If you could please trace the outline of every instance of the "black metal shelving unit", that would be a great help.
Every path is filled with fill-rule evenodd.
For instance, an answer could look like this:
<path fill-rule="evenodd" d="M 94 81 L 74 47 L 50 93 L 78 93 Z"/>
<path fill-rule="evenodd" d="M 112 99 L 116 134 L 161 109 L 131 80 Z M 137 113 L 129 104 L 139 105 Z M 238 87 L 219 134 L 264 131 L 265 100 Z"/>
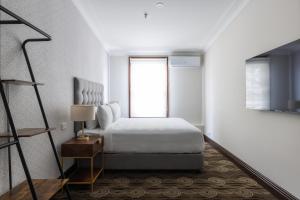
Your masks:
<path fill-rule="evenodd" d="M 31 38 L 27 39 L 22 42 L 22 51 L 23 51 L 27 67 L 30 73 L 31 81 L 18 80 L 12 79 L 3 79 L 0 76 L 0 91 L 4 106 L 8 121 L 8 125 L 10 128 L 10 130 L 0 136 L 14 139 L 8 139 L 7 143 L 1 144 L 0 149 L 8 148 L 9 178 L 10 192 L 0 197 L 0 200 L 5 199 L 15 199 L 8 195 L 15 195 L 9 193 L 13 193 L 12 183 L 11 162 L 10 147 L 15 144 L 26 176 L 27 184 L 29 187 L 29 191 L 33 200 L 38 200 L 41 195 L 37 193 L 38 183 L 43 181 L 36 181 L 32 179 L 29 170 L 20 144 L 19 137 L 30 137 L 39 134 L 43 133 L 47 133 L 57 164 L 61 177 L 64 181 L 62 183 L 68 199 L 71 200 L 71 198 L 66 182 L 67 182 L 64 178 L 64 174 L 56 149 L 51 132 L 52 129 L 49 126 L 45 111 L 43 106 L 41 97 L 39 91 L 38 86 L 43 84 L 36 82 L 34 74 L 26 48 L 27 44 L 35 42 L 51 41 L 51 36 L 22 18 L 1 5 L 0 6 L 0 11 L 4 12 L 9 16 L 13 18 L 13 20 L 0 20 L 0 25 L 16 25 L 20 24 L 28 27 L 42 35 L 42 37 L 38 38 Z M 14 121 L 9 104 L 7 95 L 8 91 L 7 86 L 11 84 L 18 85 L 31 86 L 33 87 L 36 95 L 45 126 L 45 128 L 33 128 L 17 130 Z"/>

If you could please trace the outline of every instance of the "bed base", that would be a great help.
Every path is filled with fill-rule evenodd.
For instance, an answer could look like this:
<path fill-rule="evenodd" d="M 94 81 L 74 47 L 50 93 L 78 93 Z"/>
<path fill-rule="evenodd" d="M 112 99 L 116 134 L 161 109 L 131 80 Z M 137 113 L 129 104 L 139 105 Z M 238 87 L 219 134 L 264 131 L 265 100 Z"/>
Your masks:
<path fill-rule="evenodd" d="M 196 153 L 191 154 L 189 153 L 183 154 L 171 153 L 169 154 L 163 153 L 110 153 L 105 153 L 104 163 L 105 169 L 114 170 L 194 170 L 201 171 L 203 166 L 203 157 L 202 153 Z M 95 161 L 95 166 L 100 166 L 101 162 L 101 158 L 98 157 Z"/>

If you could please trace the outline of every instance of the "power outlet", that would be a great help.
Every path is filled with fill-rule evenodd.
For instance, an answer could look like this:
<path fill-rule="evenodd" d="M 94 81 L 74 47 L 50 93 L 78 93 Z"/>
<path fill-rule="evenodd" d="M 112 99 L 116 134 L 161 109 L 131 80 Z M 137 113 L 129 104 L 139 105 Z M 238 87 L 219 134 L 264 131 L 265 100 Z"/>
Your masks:
<path fill-rule="evenodd" d="M 67 123 L 66 122 L 62 122 L 60 125 L 60 130 L 62 131 L 66 129 L 67 127 Z"/>

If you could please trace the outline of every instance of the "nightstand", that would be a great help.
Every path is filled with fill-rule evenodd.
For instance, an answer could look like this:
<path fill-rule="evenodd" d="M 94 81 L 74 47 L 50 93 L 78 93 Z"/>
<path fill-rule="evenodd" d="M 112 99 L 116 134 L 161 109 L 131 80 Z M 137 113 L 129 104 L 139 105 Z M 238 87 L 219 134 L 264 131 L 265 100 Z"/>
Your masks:
<path fill-rule="evenodd" d="M 91 162 L 89 167 L 79 167 L 77 164 L 77 169 L 70 175 L 68 184 L 87 184 L 91 185 L 91 189 L 93 192 L 93 186 L 99 175 L 104 172 L 104 153 L 103 149 L 104 143 L 104 138 L 103 136 L 92 134 L 94 135 L 90 135 L 89 140 L 78 140 L 74 138 L 66 142 L 61 145 L 61 161 L 63 167 L 64 159 L 68 158 L 72 158 L 77 160 L 80 159 L 87 159 Z M 96 156 L 101 153 L 102 160 L 101 162 L 102 166 L 99 168 L 94 167 L 94 160 Z"/>

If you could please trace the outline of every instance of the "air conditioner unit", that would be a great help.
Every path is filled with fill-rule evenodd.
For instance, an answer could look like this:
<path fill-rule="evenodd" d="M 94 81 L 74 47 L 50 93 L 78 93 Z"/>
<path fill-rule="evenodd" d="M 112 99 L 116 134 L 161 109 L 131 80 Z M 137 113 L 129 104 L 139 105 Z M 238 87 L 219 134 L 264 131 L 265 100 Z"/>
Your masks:
<path fill-rule="evenodd" d="M 200 67 L 201 65 L 201 57 L 199 56 L 170 56 L 169 59 L 169 63 L 170 67 Z"/>

